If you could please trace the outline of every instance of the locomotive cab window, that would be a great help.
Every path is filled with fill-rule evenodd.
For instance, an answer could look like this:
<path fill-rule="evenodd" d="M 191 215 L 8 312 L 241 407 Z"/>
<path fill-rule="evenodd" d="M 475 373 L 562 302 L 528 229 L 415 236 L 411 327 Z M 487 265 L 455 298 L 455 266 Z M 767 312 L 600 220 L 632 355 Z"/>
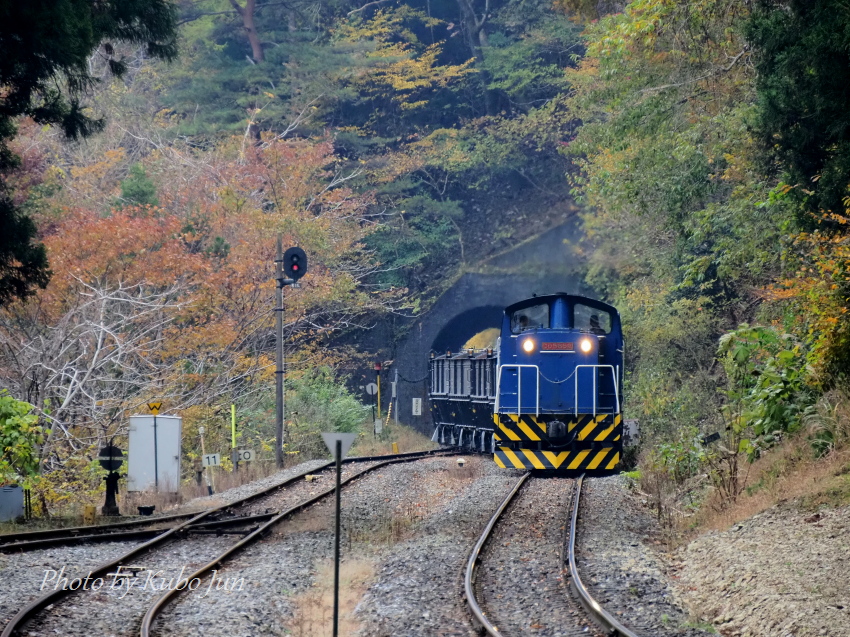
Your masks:
<path fill-rule="evenodd" d="M 611 333 L 612 323 L 611 315 L 608 312 L 582 304 L 576 303 L 573 310 L 573 328 L 601 335 L 605 335 Z"/>
<path fill-rule="evenodd" d="M 511 317 L 511 333 L 518 334 L 526 330 L 540 328 L 549 328 L 549 308 L 548 304 L 541 304 L 520 309 L 514 312 Z"/>

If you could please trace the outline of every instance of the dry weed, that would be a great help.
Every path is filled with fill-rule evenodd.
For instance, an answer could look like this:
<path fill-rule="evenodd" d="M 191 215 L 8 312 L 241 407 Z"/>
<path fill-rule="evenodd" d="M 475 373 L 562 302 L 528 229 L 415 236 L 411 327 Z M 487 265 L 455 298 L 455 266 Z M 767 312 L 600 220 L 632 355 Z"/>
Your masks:
<path fill-rule="evenodd" d="M 306 532 L 333 531 L 335 520 L 335 511 L 326 507 L 315 507 L 308 512 L 310 513 L 297 514 L 289 518 L 286 523 L 278 526 L 274 532 L 276 536 L 284 537 Z"/>
<path fill-rule="evenodd" d="M 168 511 L 187 501 L 208 495 L 207 478 L 210 477 L 215 494 L 267 477 L 277 471 L 274 461 L 257 461 L 249 463 L 241 463 L 237 472 L 227 471 L 221 468 L 205 468 L 205 476 L 200 485 L 193 480 L 182 484 L 177 493 L 127 492 L 119 494 L 119 504 L 124 515 L 137 515 L 137 505 L 145 506 L 154 505 L 156 512 Z M 349 455 L 354 456 L 385 455 L 393 453 L 392 443 L 396 442 L 401 453 L 435 449 L 439 445 L 431 442 L 429 438 L 409 427 L 402 425 L 390 425 L 379 440 L 369 435 L 363 435 L 358 439 Z M 300 457 L 287 457 L 287 466 L 301 462 L 308 458 Z M 210 505 L 223 504 L 224 501 L 213 500 Z M 71 511 L 75 515 L 80 515 L 79 511 Z"/>
<path fill-rule="evenodd" d="M 850 398 L 845 392 L 838 390 L 832 390 L 820 398 L 815 407 L 805 418 L 805 423 L 814 444 L 816 451 L 824 455 L 833 451 L 844 448 L 850 444 Z"/>
<path fill-rule="evenodd" d="M 797 499 L 802 505 L 815 507 L 821 504 L 847 504 L 841 500 L 850 496 L 850 483 L 846 474 L 850 469 L 850 448 L 845 446 L 821 458 L 814 458 L 810 442 L 806 435 L 798 435 L 786 441 L 754 463 L 744 490 L 734 502 L 722 507 L 717 493 L 711 494 L 695 518 L 693 528 L 700 530 L 722 530 L 778 504 Z"/>
<path fill-rule="evenodd" d="M 184 496 L 182 490 L 178 493 L 152 492 L 130 492 L 125 494 L 123 498 L 119 498 L 119 505 L 121 510 L 124 515 L 139 515 L 137 506 L 155 506 L 154 512 L 158 513 L 172 509 L 182 504 Z"/>
<path fill-rule="evenodd" d="M 345 531 L 347 544 L 350 549 L 355 544 L 362 544 L 372 547 L 380 545 L 391 546 L 412 536 L 414 531 L 426 514 L 423 510 L 411 504 L 400 510 L 392 509 L 381 509 L 369 512 L 368 517 L 347 516 L 345 522 Z"/>
<path fill-rule="evenodd" d="M 167 511 L 176 507 L 187 501 L 208 495 L 208 488 L 205 479 L 200 486 L 195 481 L 184 482 L 176 493 L 146 491 L 142 492 L 126 492 L 119 494 L 119 504 L 123 515 L 138 515 L 137 507 L 154 505 L 156 512 Z M 236 472 L 224 470 L 220 468 L 208 468 L 204 471 L 209 472 L 215 493 L 221 493 L 226 490 L 259 480 L 275 473 L 277 469 L 273 461 L 268 462 L 260 462 L 242 463 Z M 220 504 L 224 504 L 224 500 L 215 499 L 210 502 L 205 503 L 205 506 L 216 506 Z"/>
<path fill-rule="evenodd" d="M 293 637 L 323 637 L 332 635 L 333 605 L 333 589 L 334 569 L 332 561 L 326 560 L 319 564 L 312 589 L 294 599 L 295 611 L 289 627 Z M 354 614 L 357 605 L 367 589 L 369 581 L 375 572 L 373 562 L 363 559 L 344 559 L 340 565 L 339 610 L 339 635 L 353 635 L 359 627 Z"/>
<path fill-rule="evenodd" d="M 392 443 L 397 443 L 399 453 L 403 453 L 432 450 L 438 447 L 437 443 L 431 442 L 430 438 L 409 427 L 400 424 L 397 426 L 391 423 L 378 438 L 368 432 L 359 436 L 349 456 L 368 456 L 393 454 Z"/>

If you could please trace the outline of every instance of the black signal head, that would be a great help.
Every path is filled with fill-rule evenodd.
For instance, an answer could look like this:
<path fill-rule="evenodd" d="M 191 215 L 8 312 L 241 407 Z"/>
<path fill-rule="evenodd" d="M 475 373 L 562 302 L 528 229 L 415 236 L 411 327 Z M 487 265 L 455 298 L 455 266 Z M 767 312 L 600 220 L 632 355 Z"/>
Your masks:
<path fill-rule="evenodd" d="M 294 280 L 300 279 L 307 272 L 307 256 L 303 249 L 296 247 L 291 247 L 284 252 L 283 263 L 283 268 L 287 277 Z"/>

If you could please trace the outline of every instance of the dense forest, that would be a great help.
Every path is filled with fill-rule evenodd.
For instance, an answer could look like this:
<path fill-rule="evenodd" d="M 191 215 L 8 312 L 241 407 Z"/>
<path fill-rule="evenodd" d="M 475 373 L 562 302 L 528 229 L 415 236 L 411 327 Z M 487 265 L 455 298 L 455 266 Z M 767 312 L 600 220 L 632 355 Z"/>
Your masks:
<path fill-rule="evenodd" d="M 293 381 L 287 392 L 299 407 L 289 451 L 307 450 L 321 421 L 353 431 L 364 417 L 338 371 L 364 352 L 324 348 L 330 335 L 370 325 L 380 315 L 418 312 L 493 245 L 519 240 L 543 226 L 522 222 L 524 205 L 537 210 L 538 224 L 554 222 L 554 203 L 572 198 L 582 206 L 588 284 L 623 313 L 629 350 L 628 409 L 644 429 L 642 465 L 684 479 L 707 466 L 720 491 L 733 500 L 743 487 L 737 469 L 796 431 L 809 437 L 813 454 L 826 454 L 843 443 L 847 427 L 825 416 L 847 400 L 850 186 L 850 64 L 845 31 L 850 18 L 835 0 L 809 2 L 638 0 L 627 4 L 581 0 L 330 0 L 111 0 L 98 7 L 3 8 L 0 42 L 10 54 L 0 65 L 0 334 L 2 481 L 29 480 L 45 503 L 61 503 L 69 489 L 100 489 L 94 454 L 144 402 L 156 397 L 184 415 L 186 439 L 194 441 L 199 425 L 218 432 L 232 402 L 250 425 L 245 435 L 267 451 L 272 443 L 274 250 L 277 235 L 311 254 L 310 276 L 286 300 L 286 341 Z M 722 431 L 721 443 L 705 446 L 702 436 Z"/>

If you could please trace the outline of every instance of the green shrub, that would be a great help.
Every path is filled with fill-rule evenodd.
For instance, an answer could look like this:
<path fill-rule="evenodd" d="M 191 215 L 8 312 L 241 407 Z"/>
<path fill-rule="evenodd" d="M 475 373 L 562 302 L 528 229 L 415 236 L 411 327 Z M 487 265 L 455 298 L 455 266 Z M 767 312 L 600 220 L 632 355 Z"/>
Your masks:
<path fill-rule="evenodd" d="M 800 428 L 805 410 L 812 402 L 812 393 L 806 383 L 808 372 L 804 347 L 789 334 L 781 334 L 774 328 L 742 324 L 737 330 L 727 333 L 721 338 L 718 353 L 727 373 L 728 389 L 724 392 L 728 401 L 723 409 L 728 428 L 740 435 L 739 450 L 746 452 L 751 460 L 757 457 L 762 450 L 775 444 L 784 433 L 792 433 Z"/>
<path fill-rule="evenodd" d="M 25 483 L 38 474 L 38 446 L 44 442 L 45 431 L 38 424 L 39 417 L 32 413 L 33 405 L 16 399 L 9 395 L 7 390 L 3 389 L 0 393 L 0 484 Z"/>
<path fill-rule="evenodd" d="M 304 458 L 325 456 L 327 452 L 321 437 L 322 432 L 358 433 L 366 420 L 369 408 L 360 403 L 333 374 L 329 368 L 325 367 L 310 371 L 300 378 L 292 381 L 288 385 L 286 409 L 289 426 L 289 441 L 286 446 L 289 453 L 297 452 Z"/>

